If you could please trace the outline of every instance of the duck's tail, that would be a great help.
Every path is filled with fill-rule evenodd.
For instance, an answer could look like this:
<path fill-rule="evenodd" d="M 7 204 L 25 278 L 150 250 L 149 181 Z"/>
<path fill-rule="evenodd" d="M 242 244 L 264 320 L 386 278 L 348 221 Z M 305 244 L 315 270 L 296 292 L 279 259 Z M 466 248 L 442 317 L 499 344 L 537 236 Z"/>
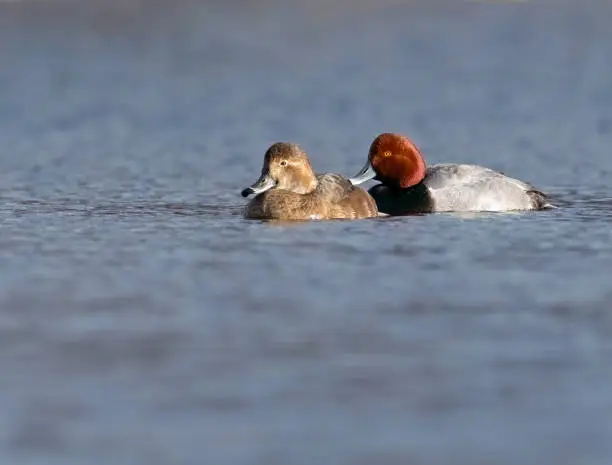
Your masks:
<path fill-rule="evenodd" d="M 539 210 L 548 209 L 552 209 L 559 208 L 552 204 L 549 197 L 544 193 L 535 189 L 527 191 L 527 193 L 530 197 L 533 203 L 535 209 Z"/>

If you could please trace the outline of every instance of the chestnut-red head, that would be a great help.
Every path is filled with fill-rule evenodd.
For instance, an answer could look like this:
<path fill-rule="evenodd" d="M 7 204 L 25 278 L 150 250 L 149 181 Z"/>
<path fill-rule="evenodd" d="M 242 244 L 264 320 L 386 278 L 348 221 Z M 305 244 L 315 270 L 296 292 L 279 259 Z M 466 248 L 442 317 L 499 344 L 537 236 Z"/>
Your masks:
<path fill-rule="evenodd" d="M 408 188 L 420 183 L 426 175 L 426 164 L 418 148 L 405 136 L 392 133 L 384 133 L 377 136 L 371 144 L 368 156 L 368 164 L 350 181 L 354 184 L 358 184 L 373 178 L 378 180 L 387 185 Z"/>

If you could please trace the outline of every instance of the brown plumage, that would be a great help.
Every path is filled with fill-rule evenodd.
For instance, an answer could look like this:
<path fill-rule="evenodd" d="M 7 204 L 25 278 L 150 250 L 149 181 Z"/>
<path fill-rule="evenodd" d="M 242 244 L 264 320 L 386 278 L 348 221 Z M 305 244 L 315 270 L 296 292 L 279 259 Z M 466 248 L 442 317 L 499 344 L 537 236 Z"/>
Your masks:
<path fill-rule="evenodd" d="M 266 152 L 260 178 L 251 186 L 242 191 L 243 196 L 258 194 L 245 208 L 245 218 L 289 220 L 336 219 L 358 219 L 378 216 L 376 204 L 371 196 L 364 190 L 351 184 L 348 180 L 337 174 L 327 173 L 318 175 L 313 172 L 307 154 L 296 144 L 278 142 L 272 145 Z"/>

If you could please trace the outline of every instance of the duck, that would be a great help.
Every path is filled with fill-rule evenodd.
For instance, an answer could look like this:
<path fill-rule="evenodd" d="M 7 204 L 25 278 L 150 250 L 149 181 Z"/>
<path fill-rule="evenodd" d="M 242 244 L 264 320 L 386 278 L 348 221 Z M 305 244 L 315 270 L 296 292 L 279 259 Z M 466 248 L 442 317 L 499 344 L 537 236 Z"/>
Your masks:
<path fill-rule="evenodd" d="M 444 163 L 427 166 L 420 150 L 407 136 L 395 133 L 381 133 L 371 143 L 366 164 L 355 176 L 348 178 L 353 185 L 358 185 L 373 178 L 381 182 L 367 191 L 375 200 L 380 214 L 397 215 L 416 213 L 449 212 L 493 212 L 539 210 L 554 208 L 546 194 L 535 188 L 530 184 L 508 176 L 496 170 L 473 164 L 462 164 Z"/>
<path fill-rule="evenodd" d="M 268 220 L 308 220 L 353 219 L 369 218 L 378 216 L 378 211 L 374 199 L 363 189 L 354 185 L 341 175 L 333 173 L 315 174 L 307 154 L 298 144 L 283 142 L 278 142 L 271 145 L 266 151 L 260 177 L 255 183 L 240 192 L 243 197 L 255 196 L 247 205 L 244 212 L 244 218 Z"/>

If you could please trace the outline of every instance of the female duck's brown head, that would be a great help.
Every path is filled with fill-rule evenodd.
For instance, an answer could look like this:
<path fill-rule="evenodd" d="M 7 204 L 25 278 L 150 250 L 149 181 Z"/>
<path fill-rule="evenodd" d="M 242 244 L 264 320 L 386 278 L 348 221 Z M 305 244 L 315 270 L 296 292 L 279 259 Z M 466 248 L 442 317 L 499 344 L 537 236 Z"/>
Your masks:
<path fill-rule="evenodd" d="M 350 179 L 352 184 L 356 185 L 371 179 L 380 180 L 383 184 L 395 187 L 408 188 L 420 183 L 426 175 L 426 164 L 418 148 L 404 135 L 390 133 L 384 133 L 377 136 L 371 144 L 366 164 L 359 173 Z"/>
<path fill-rule="evenodd" d="M 317 185 L 317 179 L 312 169 L 307 155 L 298 145 L 289 143 L 279 142 L 272 145 L 266 152 L 260 178 L 252 185 L 242 190 L 241 195 L 246 197 L 252 194 L 260 194 L 272 188 L 282 189 L 294 192 L 300 194 L 305 194 L 313 191 Z"/>

